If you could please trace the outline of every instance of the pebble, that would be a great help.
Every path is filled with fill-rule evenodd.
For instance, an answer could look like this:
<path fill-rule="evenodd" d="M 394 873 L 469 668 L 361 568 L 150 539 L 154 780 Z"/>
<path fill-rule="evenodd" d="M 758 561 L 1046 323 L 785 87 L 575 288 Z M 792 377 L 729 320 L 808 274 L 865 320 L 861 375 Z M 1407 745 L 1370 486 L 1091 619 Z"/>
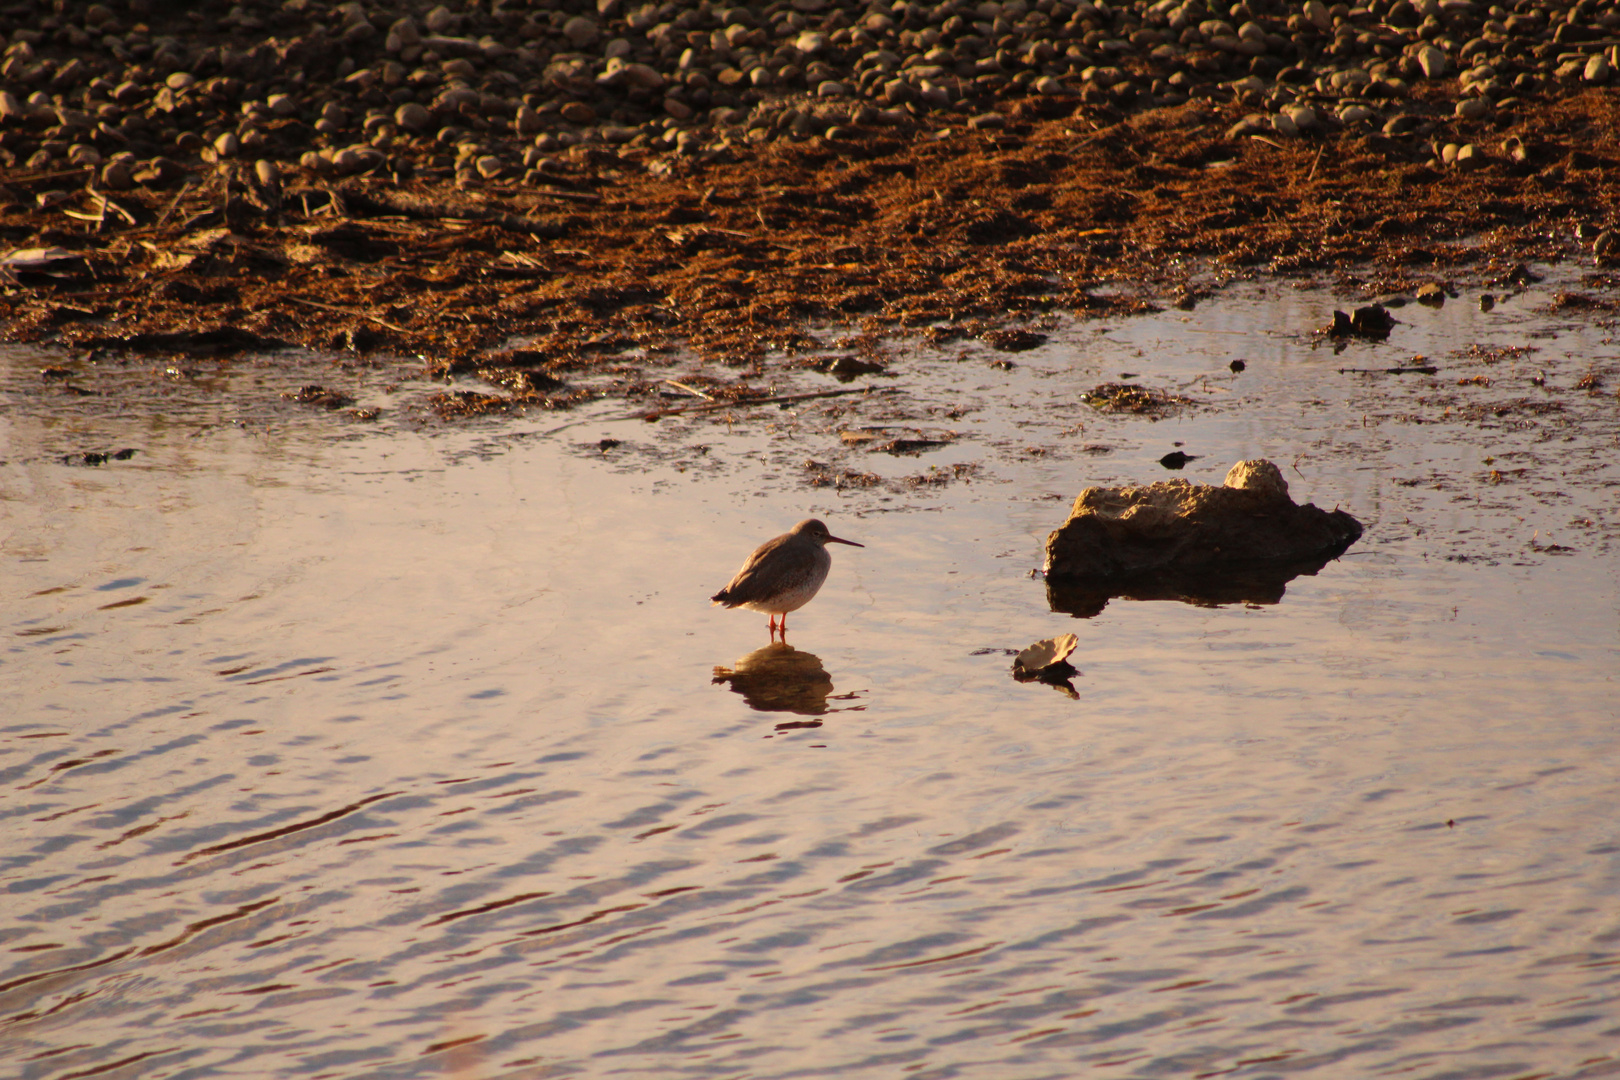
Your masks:
<path fill-rule="evenodd" d="M 1454 110 L 1455 115 L 1460 119 L 1471 121 L 1476 121 L 1484 118 L 1490 113 L 1490 103 L 1482 98 L 1466 98 L 1457 103 Z"/>
<path fill-rule="evenodd" d="M 595 21 L 585 16 L 577 15 L 565 21 L 561 31 L 575 50 L 581 50 L 593 44 L 599 37 L 598 27 Z"/>
<path fill-rule="evenodd" d="M 1308 105 L 1298 105 L 1283 109 L 1281 114 L 1287 116 L 1299 131 L 1310 131 L 1316 129 L 1320 122 L 1316 111 Z"/>
<path fill-rule="evenodd" d="M 438 5 L 428 12 L 424 19 L 424 24 L 431 33 L 436 34 L 444 33 L 452 29 L 455 25 L 455 17 L 451 10 L 443 5 Z"/>
<path fill-rule="evenodd" d="M 1229 139 L 1236 139 L 1256 135 L 1264 134 L 1273 129 L 1269 121 L 1264 117 L 1258 114 L 1250 114 L 1228 128 L 1225 136 Z"/>
<path fill-rule="evenodd" d="M 126 190 L 134 186 L 134 169 L 129 161 L 114 160 L 108 162 L 103 169 L 101 176 L 102 185 L 109 190 L 118 191 Z"/>
<path fill-rule="evenodd" d="M 395 111 L 394 116 L 395 123 L 401 128 L 413 132 L 422 132 L 427 130 L 432 122 L 432 114 L 421 104 L 413 102 L 400 105 Z"/>

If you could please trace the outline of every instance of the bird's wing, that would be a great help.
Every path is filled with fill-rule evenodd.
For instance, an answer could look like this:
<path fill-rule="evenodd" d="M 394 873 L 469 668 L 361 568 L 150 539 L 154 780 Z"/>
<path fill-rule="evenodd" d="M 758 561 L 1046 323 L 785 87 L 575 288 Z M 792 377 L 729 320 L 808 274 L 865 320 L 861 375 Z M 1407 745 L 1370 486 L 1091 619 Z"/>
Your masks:
<path fill-rule="evenodd" d="M 728 584 L 712 599 L 731 606 L 765 598 L 769 592 L 768 583 L 770 575 L 765 572 L 792 535 L 784 534 L 773 539 L 760 546 L 749 558 Z"/>

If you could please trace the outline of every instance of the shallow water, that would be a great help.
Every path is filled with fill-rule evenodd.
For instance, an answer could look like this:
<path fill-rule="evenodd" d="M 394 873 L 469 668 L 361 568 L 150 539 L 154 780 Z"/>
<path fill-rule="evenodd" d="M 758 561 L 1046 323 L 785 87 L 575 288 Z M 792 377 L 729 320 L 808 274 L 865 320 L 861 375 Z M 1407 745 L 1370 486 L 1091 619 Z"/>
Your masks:
<path fill-rule="evenodd" d="M 0 723 L 1 1052 L 21 1076 L 412 1076 L 1593 1076 L 1620 1073 L 1620 837 L 1615 830 L 1620 603 L 1616 569 L 1620 351 L 1592 316 L 1541 312 L 1552 286 L 1506 300 L 1487 316 L 1468 303 L 1403 308 L 1390 342 L 1330 352 L 1299 332 L 1327 320 L 1329 294 L 1275 285 L 1241 287 L 1194 310 L 1063 328 L 1004 372 L 980 345 L 897 351 L 887 397 L 813 401 L 769 413 L 621 422 L 622 405 L 473 426 L 355 425 L 279 403 L 277 368 L 232 367 L 156 394 L 110 395 L 65 409 L 36 379 L 40 353 L 8 352 L 0 426 L 0 554 L 6 563 Z M 1032 568 L 1080 487 L 1179 476 L 1216 483 L 1233 460 L 1273 458 L 1301 500 L 1348 509 L 1369 527 L 1346 557 L 1290 584 L 1280 603 L 1210 607 L 1116 599 L 1090 620 L 1051 611 Z M 836 548 L 829 585 L 791 620 L 792 654 L 766 649 L 764 617 L 706 605 L 752 546 L 812 512 L 866 549 Z M 1010 651 L 1065 631 L 1079 635 L 1077 699 L 1009 678 Z M 1165 420 L 1098 414 L 1078 394 L 1125 371 L 1193 402 Z M 950 429 L 951 445 L 915 458 L 863 453 L 837 436 L 861 425 Z M 875 486 L 805 487 L 806 460 L 886 477 Z M 1400 365 L 1421 353 L 1441 366 L 1434 376 L 1339 373 Z M 90 468 L 62 456 L 121 446 L 136 455 Z M 1174 475 L 1155 463 L 1178 442 L 1200 459 Z M 1486 360 L 1461 349 L 1530 343 L 1538 352 Z M 364 401 L 392 401 L 378 381 L 354 377 Z M 262 396 L 219 394 L 258 378 Z M 800 391 L 839 385 L 805 372 Z"/>

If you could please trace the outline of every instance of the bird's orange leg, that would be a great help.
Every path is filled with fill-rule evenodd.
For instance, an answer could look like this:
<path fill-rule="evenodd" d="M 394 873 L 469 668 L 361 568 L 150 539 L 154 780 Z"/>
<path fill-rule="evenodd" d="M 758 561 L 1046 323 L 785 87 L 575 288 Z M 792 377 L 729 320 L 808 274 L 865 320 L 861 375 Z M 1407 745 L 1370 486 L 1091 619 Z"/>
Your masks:
<path fill-rule="evenodd" d="M 785 645 L 786 631 L 786 613 L 783 613 L 781 617 L 780 628 L 781 640 Z"/>
<path fill-rule="evenodd" d="M 771 614 L 768 623 L 770 637 L 773 642 L 776 638 L 777 630 L 776 614 Z"/>

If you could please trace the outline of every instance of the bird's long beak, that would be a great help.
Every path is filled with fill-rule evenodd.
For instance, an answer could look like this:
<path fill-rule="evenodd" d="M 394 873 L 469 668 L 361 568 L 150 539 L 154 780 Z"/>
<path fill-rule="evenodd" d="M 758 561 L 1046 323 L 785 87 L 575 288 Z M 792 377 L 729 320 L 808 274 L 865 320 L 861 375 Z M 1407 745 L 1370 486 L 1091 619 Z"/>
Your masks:
<path fill-rule="evenodd" d="M 830 535 L 826 538 L 826 542 L 844 544 L 849 546 L 864 547 L 864 545 L 859 543 L 842 539 Z"/>

